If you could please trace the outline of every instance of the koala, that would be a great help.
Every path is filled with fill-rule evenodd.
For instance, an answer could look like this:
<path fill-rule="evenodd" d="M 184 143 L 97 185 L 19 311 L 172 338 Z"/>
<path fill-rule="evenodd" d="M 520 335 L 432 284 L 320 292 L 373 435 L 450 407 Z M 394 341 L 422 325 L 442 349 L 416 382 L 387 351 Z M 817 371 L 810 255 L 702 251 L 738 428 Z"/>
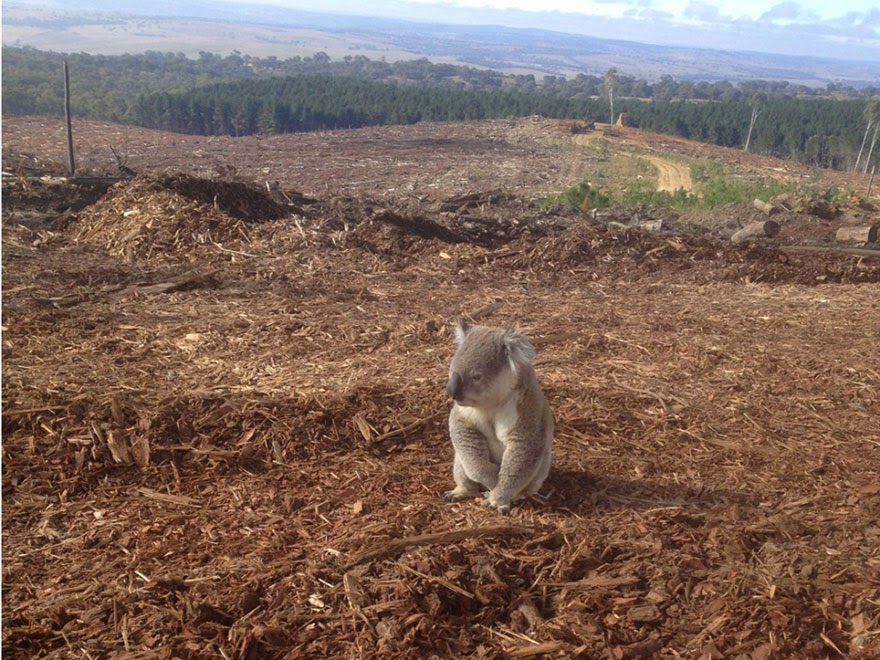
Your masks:
<path fill-rule="evenodd" d="M 455 327 L 456 351 L 451 361 L 447 392 L 454 401 L 449 417 L 449 431 L 454 450 L 453 475 L 456 487 L 444 494 L 447 501 L 457 501 L 486 492 L 486 505 L 508 515 L 513 501 L 539 491 L 550 470 L 554 420 L 548 403 L 538 383 L 532 364 L 535 353 L 532 343 L 525 335 L 509 330 L 469 324 L 460 320 Z"/>

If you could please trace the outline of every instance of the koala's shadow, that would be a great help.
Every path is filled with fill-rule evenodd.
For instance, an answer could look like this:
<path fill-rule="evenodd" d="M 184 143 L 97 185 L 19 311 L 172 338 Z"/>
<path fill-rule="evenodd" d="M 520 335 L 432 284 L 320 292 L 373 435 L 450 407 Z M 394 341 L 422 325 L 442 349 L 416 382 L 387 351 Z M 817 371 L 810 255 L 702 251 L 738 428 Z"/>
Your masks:
<path fill-rule="evenodd" d="M 675 507 L 698 509 L 708 509 L 733 505 L 757 505 L 758 499 L 756 495 L 733 491 L 683 484 L 660 484 L 647 478 L 631 479 L 600 475 L 580 470 L 561 470 L 553 469 L 541 490 L 546 496 L 546 507 L 552 510 L 587 515 L 600 511 L 625 509 L 634 510 L 647 510 Z"/>

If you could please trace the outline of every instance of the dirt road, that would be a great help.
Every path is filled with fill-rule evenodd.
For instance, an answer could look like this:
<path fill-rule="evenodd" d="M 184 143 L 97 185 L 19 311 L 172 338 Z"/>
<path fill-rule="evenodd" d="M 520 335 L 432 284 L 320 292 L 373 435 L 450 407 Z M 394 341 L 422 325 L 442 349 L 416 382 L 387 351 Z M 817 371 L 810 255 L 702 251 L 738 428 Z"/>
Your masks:
<path fill-rule="evenodd" d="M 656 155 L 642 155 L 641 150 L 647 145 L 634 145 L 633 156 L 642 157 L 653 165 L 657 171 L 657 191 L 674 192 L 679 189 L 683 189 L 688 192 L 693 192 L 693 183 L 691 179 L 689 168 L 685 165 Z M 606 134 L 599 132 L 575 135 L 572 139 L 574 144 L 583 147 L 596 147 L 597 140 L 606 139 Z M 615 127 L 614 131 L 620 131 L 619 127 Z M 620 138 L 620 133 L 616 132 L 616 137 Z"/>
<path fill-rule="evenodd" d="M 658 171 L 657 191 L 661 191 L 674 192 L 683 188 L 686 192 L 693 192 L 693 185 L 690 173 L 689 168 L 681 164 L 656 156 L 648 156 L 647 158 Z"/>

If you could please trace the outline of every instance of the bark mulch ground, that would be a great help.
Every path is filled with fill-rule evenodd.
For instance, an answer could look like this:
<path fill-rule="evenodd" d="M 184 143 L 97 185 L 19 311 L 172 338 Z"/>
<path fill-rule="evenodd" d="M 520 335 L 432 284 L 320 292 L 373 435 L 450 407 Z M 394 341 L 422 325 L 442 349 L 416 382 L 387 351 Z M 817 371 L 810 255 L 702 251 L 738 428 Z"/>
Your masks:
<path fill-rule="evenodd" d="M 880 651 L 880 260 L 857 255 L 784 252 L 763 242 L 737 246 L 711 237 L 619 227 L 578 212 L 541 209 L 515 195 L 492 190 L 421 200 L 335 193 L 323 197 L 167 173 L 116 184 L 53 226 L 3 221 L 3 652 L 11 657 L 319 658 L 676 657 L 704 658 L 877 657 Z M 524 329 L 538 346 L 536 369 L 554 410 L 557 430 L 546 502 L 526 501 L 504 518 L 472 501 L 448 505 L 440 496 L 452 483 L 444 385 L 452 347 L 450 324 L 457 316 Z"/>

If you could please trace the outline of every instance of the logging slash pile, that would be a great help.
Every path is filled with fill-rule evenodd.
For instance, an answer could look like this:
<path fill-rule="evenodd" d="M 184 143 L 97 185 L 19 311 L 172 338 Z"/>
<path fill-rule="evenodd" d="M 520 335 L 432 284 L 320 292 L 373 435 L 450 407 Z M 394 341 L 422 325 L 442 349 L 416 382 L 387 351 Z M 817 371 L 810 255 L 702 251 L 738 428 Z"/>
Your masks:
<path fill-rule="evenodd" d="M 760 238 L 736 244 L 704 234 L 643 230 L 616 211 L 592 217 L 579 211 L 541 208 L 497 190 L 413 202 L 338 195 L 319 198 L 184 175 L 161 175 L 120 182 L 50 231 L 3 218 L 3 651 L 13 657 L 313 658 L 662 658 L 877 657 L 880 653 L 880 295 L 880 259 L 857 254 L 783 250 Z M 450 323 L 457 316 L 524 329 L 538 348 L 536 370 L 554 411 L 557 429 L 546 503 L 526 500 L 505 518 L 471 500 L 449 505 L 439 495 L 452 484 L 444 386 L 452 345 Z"/>

